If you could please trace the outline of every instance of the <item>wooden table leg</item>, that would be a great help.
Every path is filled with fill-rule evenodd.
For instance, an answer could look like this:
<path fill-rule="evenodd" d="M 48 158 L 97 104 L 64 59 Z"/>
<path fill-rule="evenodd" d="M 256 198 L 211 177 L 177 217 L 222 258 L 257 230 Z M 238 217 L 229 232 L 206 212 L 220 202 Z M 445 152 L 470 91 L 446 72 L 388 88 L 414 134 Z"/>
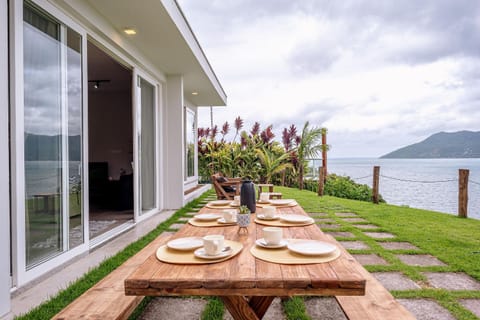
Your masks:
<path fill-rule="evenodd" d="M 248 302 L 245 297 L 239 296 L 221 296 L 222 301 L 232 316 L 236 320 L 256 320 L 262 319 L 272 302 L 274 298 L 273 296 L 264 297 L 256 296 L 252 297 Z"/>
<path fill-rule="evenodd" d="M 241 296 L 220 296 L 225 306 L 235 320 L 260 320 L 245 298 Z"/>
<path fill-rule="evenodd" d="M 271 296 L 264 297 L 262 296 L 254 296 L 249 300 L 249 304 L 251 308 L 252 308 L 259 319 L 262 319 L 275 297 Z"/>

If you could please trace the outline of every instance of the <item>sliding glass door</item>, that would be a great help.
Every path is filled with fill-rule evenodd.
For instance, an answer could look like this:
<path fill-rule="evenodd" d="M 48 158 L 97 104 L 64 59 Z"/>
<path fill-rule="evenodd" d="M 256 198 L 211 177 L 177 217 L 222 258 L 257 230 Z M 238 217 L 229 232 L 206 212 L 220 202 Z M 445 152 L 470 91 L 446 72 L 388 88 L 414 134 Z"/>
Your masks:
<path fill-rule="evenodd" d="M 138 148 L 139 177 L 140 181 L 139 186 L 139 198 L 141 210 L 138 214 L 143 214 L 156 208 L 156 183 L 157 179 L 156 160 L 156 106 L 156 93 L 155 86 L 143 78 L 138 76 L 138 86 L 139 106 L 137 106 L 137 120 Z"/>
<path fill-rule="evenodd" d="M 81 164 L 82 154 L 82 116 L 83 112 L 82 89 L 82 37 L 76 32 L 29 5 L 24 5 L 24 58 L 24 148 L 25 190 L 25 235 L 26 267 L 29 269 L 80 244 L 84 243 Z"/>

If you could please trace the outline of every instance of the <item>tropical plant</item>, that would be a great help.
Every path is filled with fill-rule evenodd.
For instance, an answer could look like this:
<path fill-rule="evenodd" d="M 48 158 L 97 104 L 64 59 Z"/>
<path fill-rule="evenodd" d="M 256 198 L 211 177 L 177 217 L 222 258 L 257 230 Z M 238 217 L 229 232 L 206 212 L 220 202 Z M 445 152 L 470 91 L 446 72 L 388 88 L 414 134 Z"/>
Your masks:
<path fill-rule="evenodd" d="M 315 127 L 309 128 L 309 122 L 307 121 L 304 125 L 301 136 L 297 136 L 296 142 L 296 156 L 298 160 L 297 164 L 298 180 L 298 187 L 301 191 L 304 186 L 304 174 L 308 159 L 316 158 L 322 150 L 322 144 L 321 140 L 322 134 L 322 128 Z"/>
<path fill-rule="evenodd" d="M 256 149 L 256 153 L 262 165 L 262 175 L 265 183 L 270 183 L 273 175 L 279 173 L 284 172 L 287 168 L 291 168 L 292 164 L 288 161 L 290 156 L 289 153 L 283 153 L 279 154 L 265 147 L 261 147 Z"/>

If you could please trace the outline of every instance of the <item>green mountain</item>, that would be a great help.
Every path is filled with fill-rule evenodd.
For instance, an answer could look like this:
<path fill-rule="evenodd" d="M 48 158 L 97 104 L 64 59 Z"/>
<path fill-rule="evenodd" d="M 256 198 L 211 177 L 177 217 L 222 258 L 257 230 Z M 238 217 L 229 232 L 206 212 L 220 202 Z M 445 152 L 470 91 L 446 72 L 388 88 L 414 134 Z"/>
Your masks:
<path fill-rule="evenodd" d="M 418 143 L 407 146 L 394 151 L 380 157 L 383 158 L 480 158 L 480 132 L 463 131 L 449 133 L 445 132 L 440 132 L 432 135 L 426 139 Z"/>

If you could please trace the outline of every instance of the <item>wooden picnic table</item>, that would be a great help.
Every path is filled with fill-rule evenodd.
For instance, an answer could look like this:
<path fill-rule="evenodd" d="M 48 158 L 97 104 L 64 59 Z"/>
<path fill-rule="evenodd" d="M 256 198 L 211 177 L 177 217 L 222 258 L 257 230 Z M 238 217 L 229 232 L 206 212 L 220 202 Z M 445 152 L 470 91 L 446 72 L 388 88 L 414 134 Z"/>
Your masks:
<path fill-rule="evenodd" d="M 212 264 L 190 265 L 170 264 L 159 261 L 154 253 L 132 273 L 124 281 L 126 295 L 153 296 L 219 296 L 234 319 L 261 319 L 275 297 L 280 297 L 300 295 L 305 296 L 347 296 L 364 295 L 366 280 L 358 270 L 362 269 L 358 262 L 331 237 L 324 234 L 315 224 L 299 227 L 285 227 L 283 233 L 285 238 L 312 239 L 335 243 L 341 250 L 340 257 L 330 262 L 314 264 L 288 265 L 268 262 L 255 258 L 250 252 L 250 248 L 255 245 L 256 239 L 262 238 L 262 230 L 264 226 L 254 223 L 255 215 L 253 215 L 247 233 L 238 234 L 238 226 L 207 227 L 196 227 L 187 223 L 172 238 L 177 238 L 197 236 L 201 237 L 210 234 L 223 234 L 226 239 L 241 242 L 244 246 L 243 251 L 229 260 Z M 299 205 L 292 207 L 284 207 L 276 209 L 282 214 L 293 213 L 307 215 Z M 218 213 L 222 210 L 203 207 L 199 213 Z M 261 212 L 262 208 L 257 208 L 257 214 Z"/>

